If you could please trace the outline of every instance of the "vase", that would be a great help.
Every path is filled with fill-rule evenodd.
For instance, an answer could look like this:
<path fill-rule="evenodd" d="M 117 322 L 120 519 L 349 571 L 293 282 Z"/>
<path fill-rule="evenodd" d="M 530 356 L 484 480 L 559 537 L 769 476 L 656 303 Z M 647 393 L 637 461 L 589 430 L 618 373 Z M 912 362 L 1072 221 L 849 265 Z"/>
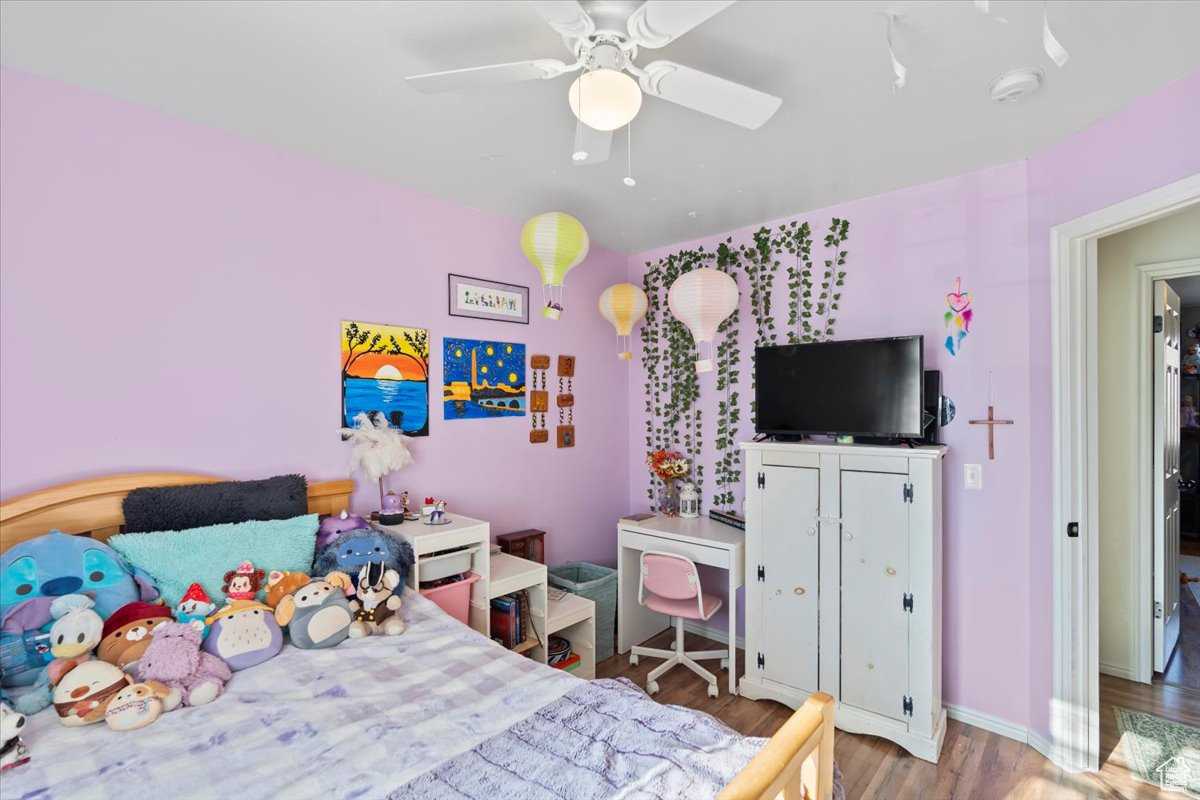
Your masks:
<path fill-rule="evenodd" d="M 678 516 L 680 507 L 680 498 L 679 489 L 675 481 L 672 480 L 663 484 L 658 493 L 658 510 L 660 514 L 669 517 L 673 517 Z"/>

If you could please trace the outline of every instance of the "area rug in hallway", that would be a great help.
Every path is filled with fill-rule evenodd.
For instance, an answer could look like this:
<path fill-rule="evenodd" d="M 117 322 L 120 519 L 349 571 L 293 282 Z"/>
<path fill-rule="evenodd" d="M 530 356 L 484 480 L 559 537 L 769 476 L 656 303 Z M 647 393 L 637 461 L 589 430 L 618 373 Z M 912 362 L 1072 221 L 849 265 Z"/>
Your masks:
<path fill-rule="evenodd" d="M 1200 798 L 1200 728 L 1173 722 L 1154 716 L 1114 707 L 1121 736 L 1121 744 L 1131 773 L 1136 778 L 1164 789 L 1183 792 L 1194 798 Z"/>

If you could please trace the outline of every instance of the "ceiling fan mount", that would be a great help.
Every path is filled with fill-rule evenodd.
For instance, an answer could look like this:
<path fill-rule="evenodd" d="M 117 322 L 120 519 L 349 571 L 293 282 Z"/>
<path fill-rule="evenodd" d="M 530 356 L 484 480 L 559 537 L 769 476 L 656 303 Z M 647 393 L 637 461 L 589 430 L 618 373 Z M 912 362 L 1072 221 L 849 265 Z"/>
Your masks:
<path fill-rule="evenodd" d="M 509 82 L 556 78 L 567 73 L 611 70 L 634 76 L 638 86 L 626 77 L 629 86 L 622 99 L 629 103 L 628 92 L 647 94 L 750 129 L 757 129 L 773 115 L 783 101 L 763 92 L 665 59 L 638 66 L 634 62 L 641 50 L 663 47 L 733 4 L 733 0 L 531 0 L 535 11 L 559 34 L 576 60 L 572 63 L 550 58 L 453 70 L 407 77 L 410 86 L 427 93 L 462 90 Z M 608 160 L 613 128 L 597 130 L 582 123 L 576 133 L 575 164 L 594 164 Z M 605 117 L 631 120 L 641 105 L 639 96 L 622 118 L 619 108 Z M 582 122 L 577 95 L 570 102 Z M 595 103 L 609 102 L 602 94 L 591 99 Z M 581 92 L 579 79 L 572 86 L 572 94 Z"/>

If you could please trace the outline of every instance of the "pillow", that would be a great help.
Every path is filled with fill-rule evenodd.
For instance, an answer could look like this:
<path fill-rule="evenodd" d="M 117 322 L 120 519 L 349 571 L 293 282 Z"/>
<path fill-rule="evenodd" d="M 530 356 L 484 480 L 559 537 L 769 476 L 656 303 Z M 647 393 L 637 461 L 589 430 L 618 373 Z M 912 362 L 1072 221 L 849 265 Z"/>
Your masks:
<path fill-rule="evenodd" d="M 308 572 L 313 560 L 318 515 L 310 514 L 289 519 L 266 521 L 253 520 L 239 523 L 214 525 L 178 531 L 165 531 L 117 535 L 109 538 L 109 545 L 126 560 L 154 577 L 167 605 L 173 607 L 179 603 L 192 583 L 199 582 L 215 604 L 221 605 L 227 598 L 222 589 L 226 572 L 237 569 L 243 562 L 250 561 L 260 569 Z"/>
<path fill-rule="evenodd" d="M 294 474 L 253 481 L 224 481 L 215 483 L 165 487 L 150 487 L 135 489 L 127 495 L 123 503 L 126 533 L 193 529 L 204 526 L 253 520 L 284 520 L 304 515 L 308 512 L 306 479 Z"/>

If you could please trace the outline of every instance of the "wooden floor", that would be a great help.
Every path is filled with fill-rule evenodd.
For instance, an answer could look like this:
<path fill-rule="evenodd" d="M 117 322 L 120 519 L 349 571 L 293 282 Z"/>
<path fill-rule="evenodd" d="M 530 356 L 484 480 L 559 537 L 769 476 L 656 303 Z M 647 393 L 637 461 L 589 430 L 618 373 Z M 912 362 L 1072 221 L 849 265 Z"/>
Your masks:
<path fill-rule="evenodd" d="M 941 757 L 937 765 L 917 759 L 890 742 L 871 736 L 837 732 L 835 756 L 841 768 L 847 800 L 866 798 L 885 800 L 965 798 L 970 800 L 1108 798 L 1162 798 L 1172 800 L 1185 795 L 1161 793 L 1157 788 L 1135 780 L 1126 769 L 1112 708 L 1116 705 L 1200 727 L 1200 692 L 1171 686 L 1138 684 L 1101 675 L 1102 768 L 1098 774 L 1065 774 L 1027 745 L 950 719 Z M 723 674 L 719 675 L 720 697 L 707 698 L 703 681 L 684 667 L 677 667 L 660 678 L 657 700 L 707 711 L 745 735 L 770 736 L 791 714 L 791 709 L 771 701 L 755 701 L 728 695 Z M 643 686 L 648 672 L 661 661 L 643 657 L 636 668 L 629 665 L 627 656 L 617 655 L 596 665 L 599 678 L 625 677 Z M 688 650 L 717 649 L 720 644 L 688 633 L 685 643 Z M 645 644 L 654 647 L 673 647 L 673 633 L 665 631 Z M 745 668 L 739 651 L 739 672 Z"/>

